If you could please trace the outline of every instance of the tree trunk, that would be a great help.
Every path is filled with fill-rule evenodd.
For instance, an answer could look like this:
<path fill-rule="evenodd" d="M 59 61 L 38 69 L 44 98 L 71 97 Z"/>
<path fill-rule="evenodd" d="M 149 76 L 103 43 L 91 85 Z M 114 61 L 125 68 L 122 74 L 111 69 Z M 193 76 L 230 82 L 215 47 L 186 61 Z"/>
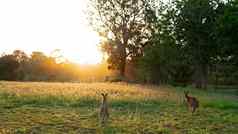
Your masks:
<path fill-rule="evenodd" d="M 125 77 L 125 73 L 126 63 L 127 54 L 126 53 L 126 46 L 125 48 L 126 45 L 125 44 L 121 44 L 120 47 L 120 56 L 121 54 L 120 59 L 120 63 L 119 67 L 120 75 L 121 77 Z"/>
<path fill-rule="evenodd" d="M 122 77 L 125 77 L 125 71 L 126 63 L 126 59 L 122 59 L 120 67 L 120 71 L 119 69 L 120 73 L 121 78 Z"/>
<path fill-rule="evenodd" d="M 195 79 L 194 77 L 195 81 L 195 87 L 201 89 L 202 88 L 201 75 L 201 71 L 202 73 L 201 68 L 199 65 L 196 65 L 195 70 Z"/>
<path fill-rule="evenodd" d="M 217 90 L 218 86 L 218 79 L 217 70 L 217 66 L 216 64 L 215 71 L 215 90 Z"/>
<path fill-rule="evenodd" d="M 203 71 L 202 75 L 203 73 L 202 80 L 202 87 L 203 89 L 207 89 L 208 81 L 208 65 L 206 64 L 202 66 L 202 73 Z"/>
<path fill-rule="evenodd" d="M 208 78 L 207 79 L 208 75 L 208 65 L 198 64 L 197 66 L 196 64 L 195 73 L 195 87 L 201 89 L 205 89 L 207 88 Z"/>

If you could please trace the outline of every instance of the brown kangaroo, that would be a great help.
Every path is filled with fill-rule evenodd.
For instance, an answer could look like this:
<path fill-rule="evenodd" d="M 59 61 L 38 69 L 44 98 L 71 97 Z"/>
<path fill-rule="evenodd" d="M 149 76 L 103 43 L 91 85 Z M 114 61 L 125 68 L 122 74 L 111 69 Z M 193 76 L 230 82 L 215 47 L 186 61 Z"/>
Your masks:
<path fill-rule="evenodd" d="M 199 106 L 199 101 L 194 97 L 188 95 L 188 93 L 190 92 L 186 91 L 184 92 L 188 107 L 189 108 L 193 109 L 192 110 L 192 113 L 196 112 L 195 111 Z"/>
<path fill-rule="evenodd" d="M 102 97 L 102 103 L 101 104 L 99 116 L 102 124 L 104 124 L 107 120 L 109 117 L 109 113 L 108 109 L 107 98 L 108 94 L 107 93 L 103 94 L 105 93 L 101 93 Z"/>

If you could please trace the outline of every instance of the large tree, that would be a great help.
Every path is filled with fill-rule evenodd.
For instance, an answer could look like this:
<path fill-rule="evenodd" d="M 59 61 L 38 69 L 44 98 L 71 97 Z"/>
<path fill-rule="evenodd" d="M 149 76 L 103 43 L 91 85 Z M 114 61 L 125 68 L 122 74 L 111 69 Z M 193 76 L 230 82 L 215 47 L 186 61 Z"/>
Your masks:
<path fill-rule="evenodd" d="M 216 20 L 217 13 L 216 11 L 219 6 L 219 0 L 176 0 L 176 6 L 175 10 L 176 10 L 174 19 L 175 31 L 177 39 L 183 49 L 186 50 L 187 54 L 190 55 L 191 63 L 194 68 L 194 76 L 195 84 L 197 88 L 206 88 L 207 84 L 208 72 L 208 68 L 212 57 L 216 56 L 216 50 L 217 46 L 214 36 L 214 27 Z"/>
<path fill-rule="evenodd" d="M 12 55 L 5 55 L 1 57 L 0 58 L 0 79 L 3 80 L 16 80 L 17 76 L 17 70 L 19 66 L 19 64 L 15 57 Z"/>
<path fill-rule="evenodd" d="M 220 11 L 219 9 L 220 14 L 217 20 L 217 25 L 216 30 L 219 47 L 222 49 L 221 53 L 224 57 L 228 57 L 230 56 L 232 61 L 234 58 L 234 63 L 235 61 L 237 65 L 238 63 L 238 59 L 237 61 L 238 53 L 238 12 L 238 0 L 232 0 L 227 3 L 220 6 Z"/>
<path fill-rule="evenodd" d="M 144 54 L 140 59 L 138 63 L 138 67 L 137 72 L 140 80 L 141 80 L 158 84 L 162 83 L 181 84 L 185 85 L 190 81 L 191 71 L 187 57 L 188 57 L 185 51 L 181 48 L 179 43 L 175 40 L 174 24 L 173 20 L 174 16 L 174 4 L 167 2 L 159 4 L 156 10 L 157 14 L 154 14 L 153 11 L 147 15 L 147 19 L 150 24 L 150 28 L 152 28 L 151 33 L 151 37 L 147 44 L 148 44 L 144 50 Z"/>
<path fill-rule="evenodd" d="M 19 66 L 16 71 L 17 71 L 17 78 L 15 79 L 20 80 L 25 80 L 23 79 L 27 76 L 25 75 L 29 75 L 27 73 L 27 69 L 26 69 L 28 65 L 30 59 L 29 58 L 25 52 L 21 50 L 15 50 L 12 55 L 16 58 L 15 59 L 19 64 Z"/>
<path fill-rule="evenodd" d="M 146 0 L 91 0 L 91 3 L 94 7 L 93 11 L 94 15 L 92 18 L 93 25 L 104 39 L 102 42 L 102 50 L 106 52 L 108 56 L 109 69 L 118 69 L 120 72 L 120 76 L 124 76 L 125 72 L 125 68 L 127 60 L 132 60 L 142 54 L 142 50 L 145 45 L 148 38 L 149 33 L 148 29 L 148 25 L 146 22 L 146 14 L 150 8 L 150 3 Z"/>

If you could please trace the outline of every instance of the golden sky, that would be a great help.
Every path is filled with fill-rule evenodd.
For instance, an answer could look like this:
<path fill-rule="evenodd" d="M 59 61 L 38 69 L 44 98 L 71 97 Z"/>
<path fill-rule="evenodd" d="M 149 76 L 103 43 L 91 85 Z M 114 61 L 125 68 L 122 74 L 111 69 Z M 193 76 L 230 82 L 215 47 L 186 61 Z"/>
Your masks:
<path fill-rule="evenodd" d="M 83 64 L 85 63 L 90 64 L 94 64 L 100 62 L 102 58 L 102 55 L 97 46 L 99 42 L 99 38 L 97 34 L 89 27 L 87 22 L 86 15 L 84 12 L 86 9 L 86 0 L 0 0 L 0 53 L 5 52 L 9 53 L 16 49 L 25 50 L 28 54 L 34 51 L 41 51 L 49 55 L 53 50 L 57 49 L 61 49 L 63 56 L 72 61 Z"/>

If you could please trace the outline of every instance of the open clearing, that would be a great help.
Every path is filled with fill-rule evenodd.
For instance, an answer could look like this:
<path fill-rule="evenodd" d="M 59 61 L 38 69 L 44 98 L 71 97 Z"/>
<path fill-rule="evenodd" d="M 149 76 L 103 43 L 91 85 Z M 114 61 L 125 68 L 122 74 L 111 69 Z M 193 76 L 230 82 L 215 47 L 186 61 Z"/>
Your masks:
<path fill-rule="evenodd" d="M 231 93 L 214 91 L 205 91 L 191 90 L 191 88 L 178 88 L 166 86 L 156 87 L 158 86 L 146 86 L 134 84 L 118 83 L 54 83 L 32 82 L 1 82 L 0 83 L 0 134 L 10 134 L 14 133 L 21 134 L 48 134 L 69 133 L 76 134 L 80 133 L 85 134 L 155 134 L 238 134 L 238 97 L 237 90 Z M 105 92 L 109 93 L 110 119 L 107 125 L 103 127 L 99 124 L 98 117 L 98 110 L 101 98 L 100 93 Z M 196 96 L 200 102 L 200 108 L 195 114 L 191 114 L 187 109 L 184 103 L 183 90 L 190 90 L 192 96 Z"/>

